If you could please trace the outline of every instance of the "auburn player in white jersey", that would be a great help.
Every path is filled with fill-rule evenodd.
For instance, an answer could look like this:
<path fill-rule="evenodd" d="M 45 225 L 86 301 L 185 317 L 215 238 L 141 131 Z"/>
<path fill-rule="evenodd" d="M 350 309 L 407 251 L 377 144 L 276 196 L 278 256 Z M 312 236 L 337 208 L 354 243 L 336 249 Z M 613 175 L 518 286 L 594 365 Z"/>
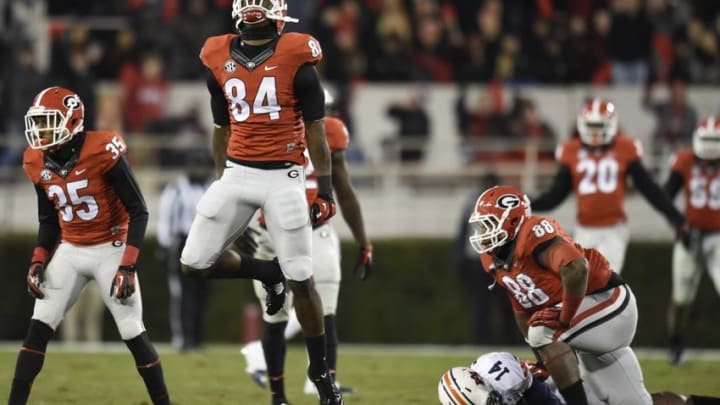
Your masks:
<path fill-rule="evenodd" d="M 533 210 L 537 212 L 549 211 L 560 205 L 571 192 L 575 192 L 577 204 L 577 223 L 573 238 L 576 242 L 587 248 L 595 248 L 607 258 L 613 271 L 622 272 L 629 235 L 624 203 L 628 185 L 627 180 L 630 176 L 635 186 L 652 206 L 664 215 L 682 238 L 686 235 L 685 218 L 673 205 L 659 186 L 653 181 L 642 163 L 642 148 L 639 142 L 623 133 L 618 127 L 618 115 L 613 103 L 596 97 L 586 103 L 577 117 L 576 128 L 579 136 L 569 139 L 556 149 L 558 169 L 550 189 L 533 199 Z"/>
<path fill-rule="evenodd" d="M 468 367 L 453 367 L 442 375 L 438 384 L 438 397 L 442 405 L 562 405 L 566 404 L 546 369 L 540 364 L 527 360 L 520 360 L 510 352 L 490 352 L 479 357 Z M 653 403 L 667 405 L 694 404 L 717 404 L 717 398 L 697 396 L 692 395 L 688 397 L 671 392 L 652 393 Z M 602 405 L 607 403 L 598 399 L 591 390 L 585 390 L 589 405 Z"/>
<path fill-rule="evenodd" d="M 106 306 L 112 314 L 121 337 L 131 352 L 153 403 L 170 404 L 159 358 L 142 323 L 142 300 L 135 266 L 146 229 L 148 214 L 143 197 L 126 158 L 127 147 L 121 135 L 111 131 L 84 131 L 84 104 L 73 91 L 59 87 L 51 87 L 39 92 L 25 116 L 26 137 L 30 147 L 24 152 L 23 167 L 37 194 L 39 230 L 27 278 L 29 292 L 36 300 L 30 325 L 18 357 L 9 401 L 9 405 L 19 405 L 27 402 L 31 387 L 43 364 L 47 345 L 68 309 L 74 304 L 87 283 L 94 279 L 98 284 Z"/>
<path fill-rule="evenodd" d="M 274 404 L 287 403 L 284 386 L 284 365 L 287 340 L 299 332 L 298 323 L 292 305 L 292 300 L 289 296 L 284 308 L 275 315 L 263 314 L 264 326 L 262 342 L 250 342 L 242 350 L 247 363 L 246 371 L 250 374 L 255 382 L 263 387 L 269 379 Z M 313 226 L 313 271 L 317 289 L 322 299 L 327 343 L 327 359 L 330 373 L 335 380 L 337 367 L 337 349 L 338 343 L 335 317 L 341 278 L 339 239 L 331 223 L 326 221 Z M 346 165 L 345 154 L 349 140 L 348 130 L 341 119 L 334 117 L 326 117 L 326 129 L 328 142 L 332 156 L 332 172 L 334 187 L 342 214 L 360 248 L 354 271 L 363 281 L 370 275 L 372 262 L 372 247 L 366 234 L 359 203 L 352 186 Z M 274 254 L 273 243 L 265 229 L 263 217 L 253 232 L 246 232 L 242 238 L 254 238 L 240 243 L 251 249 L 245 249 L 245 253 L 254 253 L 259 258 L 272 258 Z M 308 203 L 311 203 L 317 195 L 317 187 L 316 176 L 312 167 L 309 163 L 305 172 Z M 265 292 L 257 280 L 254 284 L 256 294 L 260 300 L 264 301 Z M 305 383 L 305 392 L 311 395 L 314 391 L 313 384 Z M 326 104 L 330 109 L 332 102 L 332 96 L 326 92 Z M 338 387 L 344 392 L 350 392 L 346 387 Z"/>
<path fill-rule="evenodd" d="M 686 216 L 691 230 L 691 243 L 687 246 L 677 242 L 674 247 L 672 269 L 673 278 L 671 302 L 668 311 L 668 328 L 670 343 L 670 363 L 674 365 L 680 363 L 684 347 L 684 333 L 687 327 L 688 308 L 695 299 L 703 272 L 708 273 L 718 294 L 720 294 L 720 118 L 711 116 L 701 122 L 694 132 L 692 148 L 685 148 L 678 151 L 673 158 L 670 175 L 665 185 L 666 191 L 672 199 L 682 189 Z"/>
<path fill-rule="evenodd" d="M 335 205 L 332 194 L 331 159 L 325 135 L 323 91 L 315 64 L 322 59 L 322 50 L 317 40 L 309 35 L 282 32 L 285 23 L 298 21 L 287 15 L 287 6 L 284 0 L 233 0 L 232 15 L 239 33 L 208 37 L 200 53 L 200 59 L 209 72 L 207 81 L 215 126 L 212 147 L 218 178 L 201 198 L 181 256 L 183 271 L 208 277 L 254 278 L 263 281 L 268 296 L 266 312 L 272 315 L 281 309 L 285 299 L 284 274 L 294 295 L 295 306 L 304 334 L 309 360 L 308 375 L 319 390 L 322 404 L 342 404 L 342 397 L 333 384 L 325 359 L 326 344 L 321 301 L 314 285 L 311 254 L 312 246 L 311 223 L 320 223 L 335 215 Z M 277 260 L 266 261 L 240 256 L 226 249 L 245 229 L 256 211 L 263 207 L 267 228 L 275 244 Z M 318 194 L 309 210 L 306 202 L 304 169 L 306 148 L 318 176 Z"/>

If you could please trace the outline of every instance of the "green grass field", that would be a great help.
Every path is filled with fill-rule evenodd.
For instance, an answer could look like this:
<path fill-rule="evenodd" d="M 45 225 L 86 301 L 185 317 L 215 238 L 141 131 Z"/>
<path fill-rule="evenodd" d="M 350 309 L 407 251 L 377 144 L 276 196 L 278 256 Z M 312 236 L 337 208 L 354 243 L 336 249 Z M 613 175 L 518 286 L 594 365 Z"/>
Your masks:
<path fill-rule="evenodd" d="M 442 373 L 450 367 L 469 364 L 479 353 L 479 349 L 466 348 L 461 349 L 369 346 L 341 346 L 339 380 L 344 384 L 356 388 L 356 393 L 346 397 L 346 403 L 373 405 L 395 404 L 436 405 L 436 384 Z M 35 383 L 29 404 L 123 404 L 149 404 L 141 379 L 135 370 L 131 356 L 119 346 L 113 346 L 112 352 L 92 353 L 66 351 L 57 346 L 51 346 L 42 372 Z M 269 394 L 253 384 L 244 371 L 245 364 L 237 346 L 214 346 L 201 353 L 179 354 L 163 349 L 161 355 L 167 383 L 174 405 L 269 404 Z M 720 396 L 720 361 L 693 359 L 678 368 L 670 368 L 662 358 L 641 358 L 649 391 L 672 390 L 678 392 Z M 292 345 L 289 352 L 286 380 L 289 399 L 294 405 L 318 404 L 313 397 L 302 394 L 305 357 L 302 346 Z M 16 348 L 5 346 L 0 351 L 0 403 L 6 401 L 15 363 Z M 519 351 L 518 355 L 528 358 L 529 352 Z"/>

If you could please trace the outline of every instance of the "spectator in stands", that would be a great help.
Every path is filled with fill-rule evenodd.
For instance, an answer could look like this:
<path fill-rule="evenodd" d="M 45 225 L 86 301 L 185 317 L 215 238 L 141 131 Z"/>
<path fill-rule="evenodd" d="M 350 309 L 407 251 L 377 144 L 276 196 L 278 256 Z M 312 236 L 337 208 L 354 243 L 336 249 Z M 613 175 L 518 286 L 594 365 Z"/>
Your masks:
<path fill-rule="evenodd" d="M 640 0 L 613 0 L 611 4 L 612 20 L 607 46 L 612 62 L 612 82 L 618 84 L 624 83 L 635 84 L 644 84 L 648 76 L 653 30 L 652 26 L 643 9 Z"/>
<path fill-rule="evenodd" d="M 96 111 L 95 113 L 96 97 L 96 81 L 93 73 L 91 69 L 91 56 L 89 53 L 89 44 L 79 44 L 69 50 L 67 57 L 67 69 L 64 73 L 52 81 L 63 87 L 74 89 L 80 98 L 86 103 L 85 108 L 85 117 L 84 126 L 87 131 L 96 128 L 95 123 Z"/>
<path fill-rule="evenodd" d="M 224 20 L 210 5 L 206 0 L 188 0 L 184 6 L 182 12 L 172 23 L 172 29 L 176 39 L 175 44 L 172 48 L 172 63 L 168 65 L 168 76 L 174 79 L 185 80 L 195 80 L 204 76 L 206 68 L 201 64 L 197 62 L 199 52 L 203 45 L 205 38 L 227 32 Z"/>
<path fill-rule="evenodd" d="M 3 108 L 6 115 L 5 127 L 2 132 L 5 137 L 0 144 L 0 168 L 7 167 L 16 167 L 20 165 L 22 153 L 26 146 L 22 136 L 24 129 L 24 117 L 28 106 L 39 91 L 46 87 L 47 81 L 46 75 L 37 67 L 33 50 L 30 43 L 21 43 L 17 52 L 9 55 L 5 62 L 9 65 L 6 69 L 3 79 L 5 100 L 2 100 Z M 6 176 L 0 173 L 0 180 Z"/>
<path fill-rule="evenodd" d="M 385 141 L 390 147 L 399 152 L 399 158 L 402 163 L 420 162 L 423 158 L 426 144 L 430 136 L 430 120 L 423 104 L 423 97 L 420 90 L 417 89 L 412 91 L 407 99 L 403 102 L 390 105 L 387 110 L 387 114 L 398 123 L 398 130 L 397 135 Z"/>
<path fill-rule="evenodd" d="M 420 77 L 412 78 L 416 80 L 446 82 L 452 81 L 453 75 L 453 67 L 451 61 L 451 56 L 453 50 L 447 42 L 443 41 L 443 26 L 436 16 L 431 17 L 423 17 L 418 21 L 417 28 L 418 43 L 413 55 L 413 60 L 419 69 Z"/>
<path fill-rule="evenodd" d="M 687 86 L 683 77 L 676 77 L 669 83 L 669 97 L 667 101 L 653 101 L 652 96 L 654 86 L 648 86 L 643 97 L 643 106 L 655 114 L 656 124 L 651 144 L 653 148 L 651 152 L 657 159 L 667 156 L 681 147 L 690 145 L 693 133 L 697 124 L 697 112 L 687 99 Z"/>
<path fill-rule="evenodd" d="M 412 28 L 409 18 L 402 0 L 386 0 L 376 22 L 375 35 L 378 39 L 377 46 L 372 55 L 368 60 L 368 79 L 379 81 L 407 81 L 412 77 L 416 77 L 415 66 L 406 62 L 411 59 Z"/>
<path fill-rule="evenodd" d="M 169 83 L 165 77 L 163 60 L 161 55 L 154 51 L 149 51 L 142 56 L 139 67 L 131 63 L 120 72 L 120 83 L 122 90 L 125 128 L 130 132 L 143 132 L 151 121 L 164 118 L 169 88 Z"/>
<path fill-rule="evenodd" d="M 467 295 L 467 300 L 471 309 L 472 344 L 522 344 L 522 338 L 515 323 L 511 307 L 503 292 L 500 288 L 488 288 L 493 282 L 491 277 L 482 269 L 480 257 L 471 246 L 469 242 L 470 227 L 466 216 L 466 212 L 471 212 L 477 201 L 477 196 L 489 188 L 501 184 L 500 179 L 494 171 L 490 171 L 478 180 L 478 189 L 474 191 L 464 205 L 458 230 L 454 243 L 454 259 L 460 282 Z M 494 312 L 496 322 L 492 322 Z"/>
<path fill-rule="evenodd" d="M 536 104 L 532 99 L 526 98 L 519 95 L 515 97 L 515 102 L 508 126 L 509 134 L 514 137 L 521 138 L 528 138 L 538 140 L 543 140 L 554 141 L 556 137 L 555 131 L 541 117 Z"/>

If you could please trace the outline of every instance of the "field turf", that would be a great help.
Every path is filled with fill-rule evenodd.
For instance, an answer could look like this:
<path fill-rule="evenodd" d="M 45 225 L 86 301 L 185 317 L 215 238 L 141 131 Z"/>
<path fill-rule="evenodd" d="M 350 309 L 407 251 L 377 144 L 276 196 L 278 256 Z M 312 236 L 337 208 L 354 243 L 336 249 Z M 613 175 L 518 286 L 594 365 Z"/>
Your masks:
<path fill-rule="evenodd" d="M 392 346 L 357 346 L 341 345 L 339 381 L 356 389 L 356 393 L 346 396 L 346 404 L 384 405 L 391 404 L 437 405 L 436 384 L 442 373 L 450 367 L 469 364 L 481 352 L 479 348 L 414 347 Z M 29 404 L 42 405 L 79 404 L 136 405 L 149 403 L 142 381 L 135 370 L 131 355 L 124 350 L 124 345 L 108 345 L 102 350 L 69 349 L 58 345 L 51 345 L 42 372 L 35 383 Z M 269 394 L 252 383 L 244 371 L 245 365 L 238 346 L 212 346 L 201 353 L 178 354 L 166 347 L 161 349 L 161 358 L 173 405 L 269 404 Z M 650 391 L 672 390 L 678 392 L 720 396 L 720 359 L 713 355 L 712 359 L 695 356 L 678 368 L 671 368 L 661 356 L 640 354 L 641 362 L 645 375 L 646 385 Z M 305 358 L 302 346 L 291 344 L 286 371 L 286 386 L 289 399 L 293 405 L 317 404 L 317 399 L 302 393 Z M 19 343 L 0 347 L 0 404 L 7 400 Z M 515 351 L 518 355 L 529 358 L 529 352 Z"/>

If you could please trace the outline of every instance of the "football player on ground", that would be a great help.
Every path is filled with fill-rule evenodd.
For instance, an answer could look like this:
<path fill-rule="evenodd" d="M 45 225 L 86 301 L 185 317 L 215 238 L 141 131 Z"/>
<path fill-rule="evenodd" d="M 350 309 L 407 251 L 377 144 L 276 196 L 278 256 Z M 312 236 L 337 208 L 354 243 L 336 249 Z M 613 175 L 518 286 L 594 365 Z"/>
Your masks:
<path fill-rule="evenodd" d="M 70 307 L 90 280 L 95 280 L 103 293 L 103 298 L 115 321 L 119 332 L 132 354 L 153 404 L 170 404 L 160 361 L 142 322 L 142 301 L 136 269 L 136 263 L 147 225 L 148 214 L 143 197 L 126 158 L 127 147 L 121 135 L 110 131 L 83 131 L 84 105 L 73 91 L 59 87 L 51 87 L 39 92 L 25 116 L 25 134 L 30 147 L 24 152 L 23 167 L 37 192 L 39 227 L 37 240 L 27 277 L 28 291 L 36 300 L 28 331 L 18 357 L 8 404 L 15 405 L 26 404 L 34 380 L 43 366 L 47 344 Z"/>
<path fill-rule="evenodd" d="M 684 347 L 683 333 L 686 329 L 688 309 L 696 296 L 703 271 L 707 271 L 714 284 L 716 291 L 720 294 L 720 122 L 717 117 L 709 117 L 700 123 L 693 135 L 693 148 L 680 149 L 673 158 L 671 173 L 664 187 L 671 198 L 675 197 L 680 190 L 684 189 L 685 211 L 691 231 L 689 248 L 680 243 L 674 245 L 672 269 L 673 285 L 671 300 L 668 312 L 668 328 L 670 343 L 670 363 L 676 365 L 680 363 Z"/>
<path fill-rule="evenodd" d="M 308 35 L 293 33 L 281 34 L 285 23 L 298 21 L 287 16 L 285 0 L 233 0 L 232 15 L 240 35 L 229 34 L 207 38 L 199 56 L 209 72 L 207 81 L 215 125 L 212 148 L 218 177 L 201 199 L 181 257 L 184 271 L 209 277 L 252 278 L 262 281 L 267 293 L 267 314 L 275 314 L 281 309 L 285 299 L 284 274 L 294 295 L 294 303 L 305 338 L 309 360 L 308 375 L 318 389 L 322 404 L 343 404 L 342 397 L 333 384 L 326 361 L 326 345 L 321 300 L 314 286 L 311 253 L 312 239 L 311 224 L 321 223 L 336 214 L 332 191 L 331 158 L 325 135 L 324 116 L 324 96 L 315 65 L 323 56 L 318 40 Z M 276 260 L 266 261 L 238 255 L 226 249 L 244 230 L 259 207 L 264 209 L 266 224 L 278 256 Z M 318 192 L 309 213 L 305 195 L 304 152 L 307 147 L 317 177 Z"/>
<path fill-rule="evenodd" d="M 438 384 L 438 396 L 441 404 L 446 405 L 470 404 L 481 405 L 560 405 L 566 403 L 558 391 L 552 378 L 543 366 L 531 361 L 519 359 L 509 352 L 490 352 L 479 357 L 468 367 L 453 367 L 442 376 Z M 695 396 L 686 397 L 672 392 L 652 393 L 653 404 L 673 405 L 688 404 L 717 404 L 718 398 Z M 593 391 L 585 389 L 589 404 L 600 405 L 605 403 L 594 397 Z"/>
<path fill-rule="evenodd" d="M 651 404 L 651 398 L 644 386 L 642 373 L 635 355 L 629 345 L 634 336 L 637 323 L 637 308 L 634 295 L 621 277 L 611 270 L 607 261 L 596 249 L 586 249 L 572 241 L 553 219 L 531 215 L 529 198 L 518 189 L 508 186 L 495 186 L 481 194 L 469 219 L 471 229 L 470 244 L 481 256 L 483 267 L 508 294 L 515 313 L 516 321 L 527 342 L 536 352 L 552 376 L 566 402 L 576 405 L 588 404 L 584 388 L 592 390 L 596 397 L 610 404 Z"/>
<path fill-rule="evenodd" d="M 559 166 L 551 187 L 543 194 L 533 199 L 533 210 L 540 212 L 549 211 L 560 205 L 573 190 L 576 194 L 577 206 L 577 221 L 574 238 L 582 246 L 596 249 L 606 257 L 612 270 L 620 275 L 622 271 L 629 234 L 624 206 L 628 174 L 632 179 L 634 185 L 654 208 L 661 212 L 674 227 L 679 237 L 686 239 L 685 219 L 658 185 L 653 181 L 642 163 L 642 145 L 618 129 L 618 115 L 612 102 L 596 98 L 585 104 L 577 119 L 577 129 L 579 137 L 570 139 L 557 148 L 556 156 Z"/>
<path fill-rule="evenodd" d="M 264 386 L 269 379 L 273 405 L 287 404 L 284 383 L 284 368 L 286 349 L 286 339 L 290 339 L 300 331 L 295 312 L 292 308 L 292 300 L 289 296 L 282 311 L 274 315 L 263 314 L 263 340 L 248 343 L 242 350 L 247 364 L 246 370 L 257 384 Z M 317 290 L 322 300 L 327 344 L 327 360 L 331 376 L 335 381 L 336 374 L 338 341 L 335 316 L 341 279 L 340 256 L 340 244 L 337 234 L 328 220 L 313 225 L 313 272 Z M 334 188 L 342 214 L 360 248 L 354 271 L 363 281 L 370 275 L 372 267 L 372 246 L 366 234 L 359 202 L 351 184 L 344 153 L 349 141 L 348 131 L 341 119 L 327 116 L 325 122 L 328 143 L 332 154 L 332 176 Z M 247 254 L 255 253 L 255 258 L 271 258 L 276 255 L 262 217 L 259 226 L 248 229 L 241 238 L 252 239 L 239 243 L 251 249 L 244 249 Z M 309 161 L 305 168 L 307 201 L 313 202 L 318 192 L 317 177 Z M 255 292 L 261 302 L 265 300 L 265 292 L 259 282 L 254 282 Z M 304 390 L 308 394 L 316 393 L 313 384 L 307 381 Z M 330 113 L 332 105 L 332 96 L 326 92 L 325 101 Z M 340 391 L 347 392 L 351 391 L 344 386 Z"/>

